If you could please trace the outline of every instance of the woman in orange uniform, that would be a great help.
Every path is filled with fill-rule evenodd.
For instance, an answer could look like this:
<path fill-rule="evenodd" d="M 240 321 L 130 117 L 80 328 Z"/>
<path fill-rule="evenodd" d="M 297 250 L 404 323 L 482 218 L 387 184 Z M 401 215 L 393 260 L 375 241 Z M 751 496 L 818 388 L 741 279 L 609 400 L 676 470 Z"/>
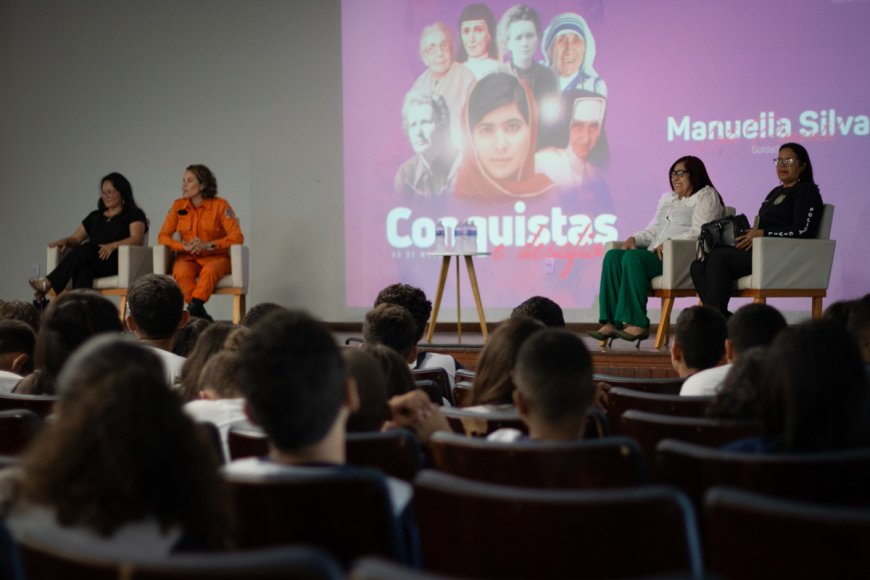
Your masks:
<path fill-rule="evenodd" d="M 172 274 L 182 290 L 188 310 L 192 316 L 211 319 L 204 307 L 219 280 L 231 272 L 229 246 L 245 242 L 237 218 L 227 200 L 217 197 L 217 181 L 209 168 L 203 165 L 190 165 L 185 170 L 182 187 L 182 198 L 175 201 L 167 216 L 159 234 L 158 242 L 176 251 Z M 181 240 L 174 237 L 177 232 Z"/>

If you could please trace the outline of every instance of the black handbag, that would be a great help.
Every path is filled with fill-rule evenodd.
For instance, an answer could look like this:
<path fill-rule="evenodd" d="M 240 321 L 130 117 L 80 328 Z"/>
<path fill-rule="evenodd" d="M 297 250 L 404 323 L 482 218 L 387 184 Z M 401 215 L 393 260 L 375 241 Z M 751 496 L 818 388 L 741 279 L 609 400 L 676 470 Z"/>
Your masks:
<path fill-rule="evenodd" d="M 712 221 L 702 225 L 700 234 L 697 242 L 696 259 L 703 262 L 713 249 L 719 247 L 735 247 L 736 238 L 744 234 L 751 227 L 745 213 Z"/>

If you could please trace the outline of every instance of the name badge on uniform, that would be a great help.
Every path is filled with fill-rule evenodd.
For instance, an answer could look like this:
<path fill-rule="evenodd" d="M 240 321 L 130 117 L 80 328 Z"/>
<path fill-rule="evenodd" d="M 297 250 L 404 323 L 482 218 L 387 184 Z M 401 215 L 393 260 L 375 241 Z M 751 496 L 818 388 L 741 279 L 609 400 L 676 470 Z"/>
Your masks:
<path fill-rule="evenodd" d="M 785 194 L 781 194 L 773 201 L 774 205 L 779 205 L 786 199 L 786 195 Z"/>

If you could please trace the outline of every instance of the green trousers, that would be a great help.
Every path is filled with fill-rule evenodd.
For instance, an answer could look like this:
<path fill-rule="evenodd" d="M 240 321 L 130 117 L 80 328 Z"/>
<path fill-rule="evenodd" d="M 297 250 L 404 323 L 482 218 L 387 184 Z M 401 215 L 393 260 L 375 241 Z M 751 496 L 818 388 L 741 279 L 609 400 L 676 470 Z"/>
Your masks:
<path fill-rule="evenodd" d="M 650 288 L 650 280 L 654 277 L 662 274 L 662 263 L 657 254 L 646 249 L 635 249 L 629 250 L 613 249 L 606 252 L 603 263 L 599 298 L 600 304 L 600 317 L 599 322 L 603 324 L 610 323 L 620 327 L 625 323 L 635 326 L 648 327 L 650 323 L 646 312 L 647 295 Z"/>

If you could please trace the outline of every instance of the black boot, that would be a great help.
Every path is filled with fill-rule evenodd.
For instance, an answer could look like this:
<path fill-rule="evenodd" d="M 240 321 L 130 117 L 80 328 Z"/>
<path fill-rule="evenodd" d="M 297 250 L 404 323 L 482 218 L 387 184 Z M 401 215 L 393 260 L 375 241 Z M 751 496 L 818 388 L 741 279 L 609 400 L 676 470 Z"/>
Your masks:
<path fill-rule="evenodd" d="M 204 307 L 204 302 L 199 299 L 193 298 L 188 305 L 187 309 L 191 316 L 205 319 L 213 323 L 213 318 L 207 313 Z"/>

